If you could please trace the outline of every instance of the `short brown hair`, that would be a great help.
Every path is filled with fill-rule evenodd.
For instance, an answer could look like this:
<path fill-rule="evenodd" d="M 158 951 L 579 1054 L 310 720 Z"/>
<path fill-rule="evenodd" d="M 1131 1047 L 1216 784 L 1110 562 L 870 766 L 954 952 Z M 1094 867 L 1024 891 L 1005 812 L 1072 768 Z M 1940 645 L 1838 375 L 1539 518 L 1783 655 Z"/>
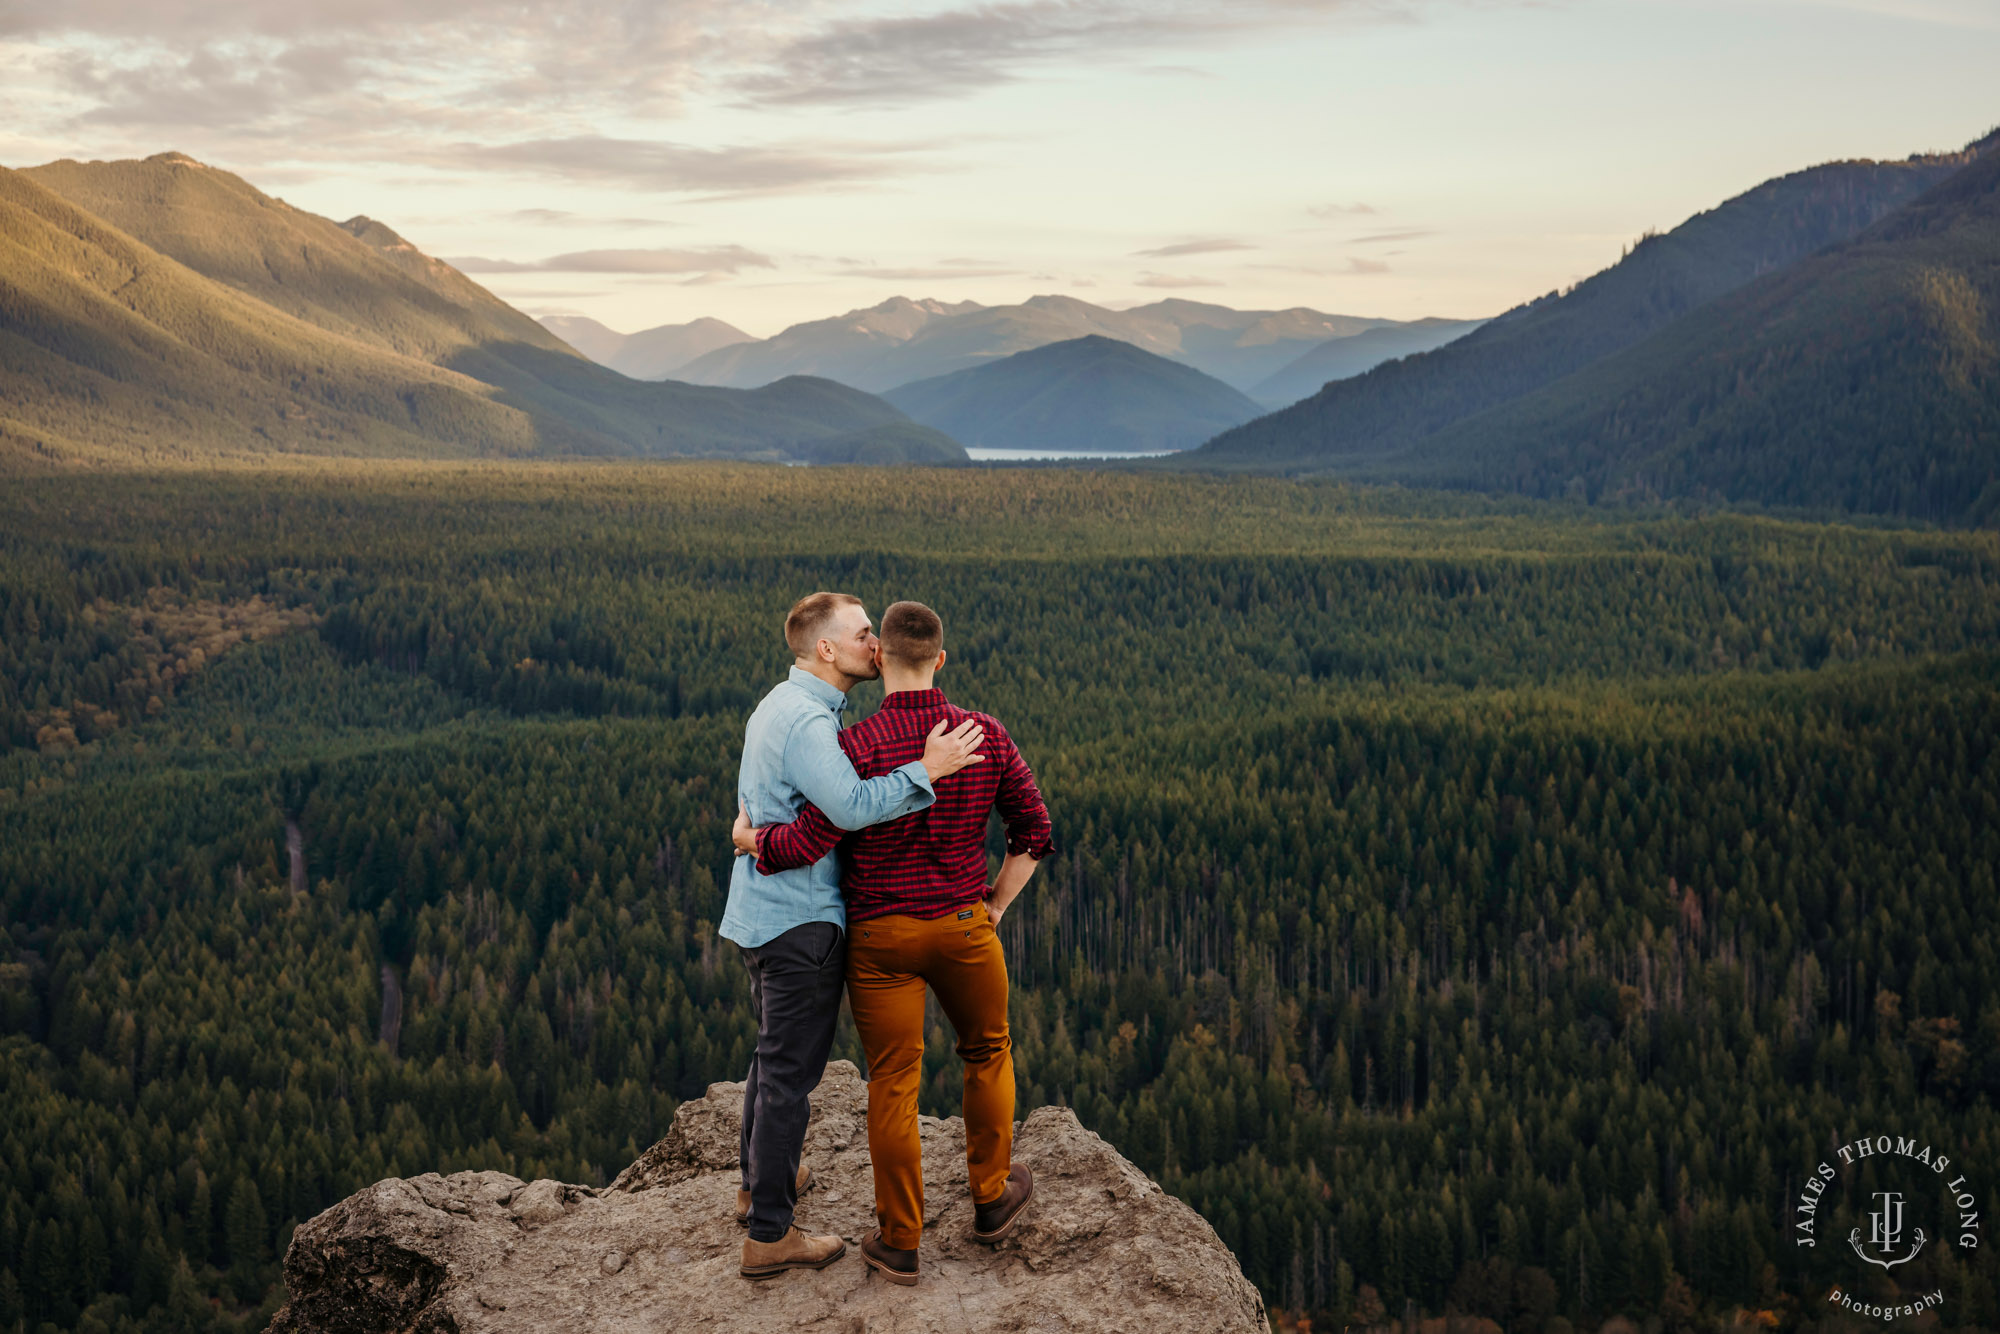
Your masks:
<path fill-rule="evenodd" d="M 861 605 L 860 599 L 848 594 L 820 591 L 803 596 L 793 606 L 787 616 L 784 627 L 785 640 L 796 658 L 810 657 L 815 645 L 831 619 L 842 606 Z"/>
<path fill-rule="evenodd" d="M 941 619 L 929 606 L 913 601 L 900 601 L 893 604 L 884 612 L 879 633 L 883 655 L 912 668 L 927 667 L 934 661 L 943 644 L 943 629 Z"/>

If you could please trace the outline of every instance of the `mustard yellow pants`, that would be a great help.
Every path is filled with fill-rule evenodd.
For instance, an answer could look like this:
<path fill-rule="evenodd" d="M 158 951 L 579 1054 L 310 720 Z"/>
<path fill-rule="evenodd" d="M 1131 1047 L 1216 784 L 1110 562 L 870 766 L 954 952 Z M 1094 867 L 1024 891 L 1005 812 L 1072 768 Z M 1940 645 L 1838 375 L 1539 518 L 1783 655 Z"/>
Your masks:
<path fill-rule="evenodd" d="M 869 1084 L 868 1127 L 878 1218 L 886 1246 L 916 1250 L 923 1228 L 923 1176 L 917 1117 L 924 1045 L 925 988 L 935 992 L 957 1035 L 956 1049 L 963 1065 L 963 1102 L 970 1187 L 974 1202 L 989 1203 L 1004 1192 L 1010 1167 L 1015 1088 L 1007 1014 L 1008 982 L 1003 952 L 984 903 L 933 920 L 892 914 L 851 925 L 846 974 L 850 1006 L 867 1060 Z"/>

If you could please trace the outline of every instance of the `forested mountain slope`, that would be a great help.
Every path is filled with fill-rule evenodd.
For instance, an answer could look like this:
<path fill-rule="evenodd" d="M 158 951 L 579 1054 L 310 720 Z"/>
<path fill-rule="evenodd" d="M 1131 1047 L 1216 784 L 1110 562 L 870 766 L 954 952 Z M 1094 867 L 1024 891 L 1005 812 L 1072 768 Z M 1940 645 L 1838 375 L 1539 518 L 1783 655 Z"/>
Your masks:
<path fill-rule="evenodd" d="M 315 327 L 189 270 L 64 200 L 19 172 L 0 171 L 0 437 L 7 451 L 46 457 L 182 459 L 221 452 L 300 452 L 392 454 L 527 453 L 552 446 L 580 448 L 592 443 L 582 433 L 556 434 L 487 386 L 469 377 Z"/>
<path fill-rule="evenodd" d="M 1308 399 L 1218 436 L 1189 459 L 1214 465 L 1288 468 L 1336 465 L 1346 459 L 1394 454 L 1482 410 L 1519 398 L 1637 342 L 1745 283 L 1854 235 L 1964 166 L 1979 150 L 1977 145 L 1961 153 L 1918 157 L 1898 162 L 1840 162 L 1818 166 L 1766 182 L 1660 235 L 1648 235 L 1618 263 L 1574 287 L 1511 310 L 1449 345 L 1329 385 Z"/>
<path fill-rule="evenodd" d="M 2000 523 L 2000 153 L 1989 153 L 1859 236 L 1704 307 L 1638 346 L 1534 395 L 1441 432 L 1393 466 L 1398 478 L 1545 494 L 1582 493 L 1594 498 L 1685 496 L 1724 501 L 1913 515 L 1946 522 Z"/>
<path fill-rule="evenodd" d="M 531 318 L 513 309 L 447 264 L 423 254 L 381 222 L 358 216 L 344 225 L 299 209 L 259 191 L 241 178 L 178 153 L 164 153 L 142 160 L 76 162 L 68 159 L 22 170 L 22 174 L 199 273 L 330 332 L 439 364 L 482 346 L 516 344 L 591 364 Z"/>
<path fill-rule="evenodd" d="M 1427 318 L 1403 324 L 1373 328 L 1320 343 L 1249 389 L 1251 397 L 1272 407 L 1283 407 L 1315 393 L 1329 382 L 1359 375 L 1389 360 L 1429 351 L 1463 337 L 1480 327 L 1486 321 Z"/>
<path fill-rule="evenodd" d="M 54 164 L 9 176 L 12 200 L 61 197 L 72 207 L 59 214 L 40 204 L 37 223 L 10 212 L 18 262 L 6 275 L 16 289 L 53 293 L 71 278 L 62 263 L 43 273 L 55 246 L 80 244 L 77 233 L 115 231 L 131 265 L 210 280 L 172 279 L 176 327 L 192 338 L 210 322 L 201 310 L 228 290 L 230 311 L 242 312 L 244 298 L 269 311 L 270 357 L 237 358 L 236 371 L 260 383 L 221 390 L 198 359 L 186 383 L 177 382 L 173 359 L 156 360 L 149 384 L 186 410 L 149 427 L 142 407 L 121 410 L 115 382 L 100 424 L 99 398 L 84 385 L 129 380 L 122 355 L 99 355 L 81 370 L 66 364 L 67 349 L 89 340 L 66 333 L 69 322 L 95 320 L 76 294 L 46 299 L 0 326 L 39 348 L 7 395 L 17 421 L 80 449 L 187 454 L 305 449 L 330 452 L 697 454 L 762 452 L 774 456 L 798 444 L 902 422 L 902 414 L 868 395 L 825 381 L 781 384 L 753 392 L 636 382 L 588 360 L 449 266 L 422 254 L 385 226 L 360 217 L 343 226 L 267 197 L 237 178 L 174 153 L 139 161 Z M 364 374 L 404 379 L 411 399 L 404 407 L 342 387 Z M 283 428 L 288 399 L 300 393 L 345 416 L 320 416 L 311 429 Z M 492 421 L 455 401 L 446 407 L 432 384 L 454 385 L 509 412 Z M 311 346 L 305 370 L 287 369 L 283 349 Z M 131 305 L 138 293 L 114 286 L 99 295 Z M 67 243 L 52 239 L 50 229 L 72 233 Z"/>

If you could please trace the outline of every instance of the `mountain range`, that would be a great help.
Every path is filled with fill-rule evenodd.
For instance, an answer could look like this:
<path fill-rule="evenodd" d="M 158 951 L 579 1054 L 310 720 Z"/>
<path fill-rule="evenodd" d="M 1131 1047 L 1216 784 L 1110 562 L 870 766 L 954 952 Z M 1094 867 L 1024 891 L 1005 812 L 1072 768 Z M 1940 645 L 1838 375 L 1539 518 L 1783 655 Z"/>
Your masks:
<path fill-rule="evenodd" d="M 1524 304 L 1445 346 L 1330 383 L 1306 400 L 1226 432 L 1183 458 L 1184 463 L 1594 497 L 1684 497 L 1960 517 L 1992 513 L 2000 434 L 1994 413 L 2000 242 L 1990 205 L 1997 134 L 1956 153 L 1825 164 L 1769 181 L 1663 234 L 1644 237 L 1619 263 L 1570 289 Z"/>
<path fill-rule="evenodd" d="M 876 306 L 791 326 L 771 338 L 722 346 L 671 371 L 673 378 L 701 384 L 754 387 L 791 374 L 815 374 L 876 393 L 1047 345 L 1093 335 L 1116 339 L 1192 367 L 1244 392 L 1325 342 L 1381 328 L 1401 327 L 1397 320 L 1328 314 L 1303 308 L 1274 311 L 1246 311 L 1175 298 L 1117 311 L 1064 295 L 1040 295 L 1015 305 L 987 306 L 976 303 L 895 297 Z"/>
<path fill-rule="evenodd" d="M 586 359 L 541 326 L 370 218 L 336 223 L 266 196 L 238 178 L 173 152 L 134 162 L 61 162 L 0 174 L 0 450 L 19 457 L 189 459 L 288 452 L 432 455 L 722 455 L 794 459 L 833 441 L 846 453 L 894 454 L 894 441 L 938 441 L 882 400 L 829 380 L 795 377 L 752 391 L 637 381 Z"/>
<path fill-rule="evenodd" d="M 592 360 L 639 380 L 676 378 L 671 372 L 709 351 L 733 344 L 752 341 L 752 336 L 719 319 L 705 316 L 686 323 L 663 325 L 624 335 L 587 316 L 542 316 L 539 321 L 556 336 Z"/>
<path fill-rule="evenodd" d="M 1123 340 L 1093 335 L 1033 349 L 891 390 L 883 396 L 918 422 L 940 429 L 969 447 L 1106 452 L 1172 451 L 1190 448 L 1223 429 L 1258 416 L 1262 407 L 1230 386 L 1191 367 L 1145 351 Z"/>
<path fill-rule="evenodd" d="M 815 374 L 881 392 L 1079 337 L 1111 337 L 1187 365 L 1245 393 L 1265 409 L 1282 407 L 1312 394 L 1330 380 L 1355 376 L 1385 361 L 1438 347 L 1479 327 L 1483 321 L 1425 318 L 1406 322 L 1325 314 L 1301 308 L 1284 311 L 1242 311 L 1211 304 L 1172 299 L 1122 312 L 1051 294 L 1005 308 L 899 297 L 836 317 L 794 325 L 769 340 L 757 340 L 721 320 L 704 318 L 624 335 L 584 315 L 545 315 L 540 322 L 580 353 L 635 378 L 680 380 L 751 387 L 788 374 Z"/>
<path fill-rule="evenodd" d="M 1174 299 L 1119 312 L 1058 295 L 1002 306 L 896 299 L 759 340 L 712 319 L 622 335 L 581 317 L 536 323 L 376 220 L 310 215 L 182 154 L 0 171 L 0 459 L 196 460 L 296 452 L 417 456 L 720 456 L 818 463 L 963 460 L 959 439 L 990 447 L 1143 451 L 1187 449 L 1170 464 L 1617 500 L 1674 498 L 1910 515 L 1957 523 L 2000 519 L 2000 132 L 1955 153 L 1825 164 L 1768 181 L 1637 245 L 1604 272 L 1485 321 L 1393 321 L 1304 310 L 1248 311 Z M 686 354 L 672 373 L 711 384 L 643 377 Z M 1259 417 L 1259 407 L 1303 393 L 1292 405 Z"/>

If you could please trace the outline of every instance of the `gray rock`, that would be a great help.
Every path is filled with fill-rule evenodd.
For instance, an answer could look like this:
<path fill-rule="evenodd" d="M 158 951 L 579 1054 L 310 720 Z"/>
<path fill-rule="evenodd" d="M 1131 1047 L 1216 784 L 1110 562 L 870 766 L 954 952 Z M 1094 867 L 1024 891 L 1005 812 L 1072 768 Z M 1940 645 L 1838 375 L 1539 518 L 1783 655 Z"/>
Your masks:
<path fill-rule="evenodd" d="M 551 1180 L 539 1180 L 525 1186 L 507 1202 L 509 1213 L 523 1229 L 531 1229 L 562 1219 L 579 1200 L 596 1193 L 586 1188 L 558 1183 Z"/>
<path fill-rule="evenodd" d="M 272 1321 L 273 1334 L 581 1334 L 585 1331 L 701 1331 L 705 1334 L 852 1334 L 1064 1331 L 1075 1334 L 1262 1334 L 1267 1328 L 1262 1301 L 1214 1230 L 1061 1108 L 1039 1108 L 1018 1127 L 1014 1155 L 1036 1171 L 1037 1197 L 1010 1238 L 992 1248 L 971 1240 L 962 1121 L 923 1118 L 926 1208 L 922 1283 L 913 1289 L 890 1285 L 851 1252 L 828 1268 L 752 1283 L 735 1273 L 744 1234 L 733 1222 L 741 1084 L 723 1083 L 679 1109 L 670 1132 L 603 1191 L 482 1171 L 379 1182 L 297 1228 L 284 1262 L 290 1301 Z M 838 1233 L 854 1244 L 874 1223 L 866 1128 L 866 1086 L 850 1062 L 833 1062 L 813 1099 L 804 1155 L 819 1184 L 801 1200 L 799 1224 L 810 1231 Z"/>

